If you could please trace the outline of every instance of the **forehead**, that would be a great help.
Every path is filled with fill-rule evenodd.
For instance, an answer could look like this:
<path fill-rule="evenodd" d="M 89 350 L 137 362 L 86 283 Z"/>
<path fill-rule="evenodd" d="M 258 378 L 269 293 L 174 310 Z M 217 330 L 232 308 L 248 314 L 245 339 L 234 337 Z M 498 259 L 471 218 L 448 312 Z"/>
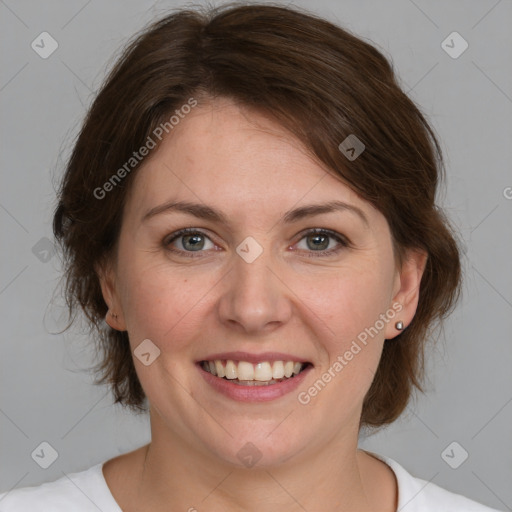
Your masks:
<path fill-rule="evenodd" d="M 150 208 L 171 200 L 185 200 L 215 205 L 229 216 L 239 219 L 256 217 L 263 219 L 269 213 L 280 212 L 300 203 L 340 200 L 357 206 L 367 212 L 367 216 L 378 215 L 377 211 L 311 155 L 295 137 L 275 122 L 253 110 L 238 106 L 229 100 L 224 99 L 198 106 L 181 120 L 163 140 L 160 146 L 137 171 L 131 193 L 129 212 L 139 217 Z"/>

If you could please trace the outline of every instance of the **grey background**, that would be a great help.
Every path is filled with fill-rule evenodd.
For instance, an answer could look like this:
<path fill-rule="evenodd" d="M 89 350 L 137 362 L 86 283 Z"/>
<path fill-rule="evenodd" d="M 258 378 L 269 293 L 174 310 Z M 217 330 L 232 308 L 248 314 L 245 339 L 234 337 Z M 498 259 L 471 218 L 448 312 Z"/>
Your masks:
<path fill-rule="evenodd" d="M 429 355 L 427 393 L 411 403 L 401 420 L 379 433 L 361 441 L 361 447 L 393 457 L 414 475 L 502 510 L 512 510 L 512 313 L 512 188 L 512 87 L 511 0 L 454 1 L 396 0 L 390 1 L 318 0 L 313 3 L 294 1 L 374 42 L 393 62 L 406 91 L 421 106 L 442 140 L 448 174 L 446 193 L 439 198 L 466 245 L 464 294 L 461 303 L 447 323 L 439 342 Z M 2 328 L 0 435 L 1 450 L 0 491 L 35 485 L 61 477 L 145 444 L 151 438 L 146 417 L 136 417 L 113 405 L 107 389 L 92 385 L 87 369 L 94 357 L 86 335 L 76 328 L 63 334 L 51 334 L 64 328 L 63 300 L 56 289 L 60 275 L 58 257 L 48 253 L 54 198 L 54 187 L 87 107 L 119 49 L 143 25 L 184 2 L 116 1 L 0 1 L 1 53 L 0 103 L 1 109 L 1 155 L 0 222 L 2 237 L 0 289 Z M 30 455 L 43 440 L 51 444 L 60 455 L 48 469 L 39 468 Z M 41 59 L 30 44 L 42 31 L 48 31 L 60 46 L 48 59 Z M 452 31 L 458 31 L 470 46 L 458 59 L 451 58 L 440 45 Z M 458 469 L 450 468 L 440 455 L 455 440 L 470 454 Z"/>

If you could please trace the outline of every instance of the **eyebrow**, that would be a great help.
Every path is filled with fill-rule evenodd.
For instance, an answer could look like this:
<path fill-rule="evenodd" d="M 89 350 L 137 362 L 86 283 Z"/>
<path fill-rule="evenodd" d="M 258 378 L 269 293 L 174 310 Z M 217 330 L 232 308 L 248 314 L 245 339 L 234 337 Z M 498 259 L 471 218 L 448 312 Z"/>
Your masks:
<path fill-rule="evenodd" d="M 228 217 L 218 210 L 212 207 L 203 204 L 185 201 L 170 201 L 150 209 L 142 216 L 142 223 L 159 214 L 175 211 L 189 214 L 198 218 L 215 222 L 226 225 L 230 224 L 229 223 Z M 289 211 L 283 215 L 282 220 L 285 224 L 290 224 L 298 221 L 304 218 L 333 212 L 346 211 L 357 215 L 368 228 L 369 222 L 367 217 L 363 211 L 356 206 L 338 200 L 334 200 L 326 203 L 306 205 Z"/>

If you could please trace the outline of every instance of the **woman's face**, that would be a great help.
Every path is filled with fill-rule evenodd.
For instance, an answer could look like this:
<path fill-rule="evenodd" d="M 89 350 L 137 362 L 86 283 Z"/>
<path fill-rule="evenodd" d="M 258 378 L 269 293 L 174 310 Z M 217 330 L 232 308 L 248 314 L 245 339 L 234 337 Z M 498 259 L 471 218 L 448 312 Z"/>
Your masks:
<path fill-rule="evenodd" d="M 318 452 L 333 441 L 356 440 L 363 399 L 373 379 L 385 340 L 397 336 L 395 321 L 402 320 L 407 326 L 415 312 L 421 265 L 411 264 L 400 274 L 395 267 L 389 229 L 385 217 L 307 155 L 297 140 L 260 114 L 244 110 L 227 100 L 218 100 L 211 104 L 198 106 L 184 117 L 137 173 L 125 208 L 116 262 L 101 279 L 105 299 L 118 318 L 109 324 L 128 332 L 137 373 L 151 406 L 153 439 L 170 437 L 200 454 L 237 464 L 272 464 Z M 214 368 L 216 359 L 228 375 L 248 382 L 214 376 L 203 368 L 202 361 L 209 361 Z M 294 367 L 288 362 L 305 363 L 300 374 L 281 380 L 283 371 Z M 342 206 L 320 213 L 307 207 L 335 202 Z M 188 203 L 188 208 L 170 207 L 177 203 Z M 185 227 L 192 232 L 177 235 Z"/>

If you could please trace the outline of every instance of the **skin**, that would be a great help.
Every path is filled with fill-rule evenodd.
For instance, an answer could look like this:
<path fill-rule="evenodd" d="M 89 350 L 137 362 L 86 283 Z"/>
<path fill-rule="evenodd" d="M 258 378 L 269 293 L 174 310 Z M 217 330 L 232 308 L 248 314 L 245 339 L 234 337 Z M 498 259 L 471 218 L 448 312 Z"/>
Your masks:
<path fill-rule="evenodd" d="M 107 321 L 115 329 L 128 331 L 132 351 L 146 338 L 159 348 L 160 356 L 147 367 L 134 357 L 136 371 L 150 403 L 151 444 L 106 462 L 103 471 L 108 485 L 123 511 L 146 510 L 271 511 L 319 510 L 392 512 L 398 507 L 395 475 L 387 465 L 357 447 L 362 403 L 378 365 L 384 343 L 393 343 L 398 319 L 409 325 L 415 313 L 426 254 L 411 251 L 400 269 L 394 262 L 389 226 L 384 216 L 311 157 L 296 139 L 272 121 L 225 98 L 200 104 L 186 116 L 138 170 L 125 207 L 117 252 L 107 266 L 98 270 L 105 301 L 118 318 L 107 314 Z M 298 390 L 270 402 L 242 403 L 218 394 L 200 377 L 194 362 L 213 353 L 238 350 L 256 353 L 272 351 L 296 354 L 315 365 Z M 358 334 L 374 324 L 395 303 L 403 308 L 306 406 L 298 402 L 297 394 L 313 385 L 351 345 Z M 221 210 L 229 220 L 228 226 L 180 212 L 162 213 L 141 221 L 147 211 L 172 199 L 199 202 Z M 369 225 L 348 210 L 309 217 L 288 225 L 280 221 L 285 212 L 298 206 L 341 200 L 362 209 Z M 166 246 L 169 235 L 189 226 L 205 233 L 201 251 L 192 251 L 183 237 Z M 329 244 L 315 250 L 315 235 L 302 234 L 308 228 L 331 229 L 350 240 L 346 248 L 330 237 Z M 236 247 L 249 235 L 264 249 L 256 260 L 249 264 L 237 254 Z M 243 467 L 236 453 L 249 441 L 262 453 L 254 468 Z M 340 252 L 314 257 L 322 248 L 328 251 L 340 247 Z"/>

